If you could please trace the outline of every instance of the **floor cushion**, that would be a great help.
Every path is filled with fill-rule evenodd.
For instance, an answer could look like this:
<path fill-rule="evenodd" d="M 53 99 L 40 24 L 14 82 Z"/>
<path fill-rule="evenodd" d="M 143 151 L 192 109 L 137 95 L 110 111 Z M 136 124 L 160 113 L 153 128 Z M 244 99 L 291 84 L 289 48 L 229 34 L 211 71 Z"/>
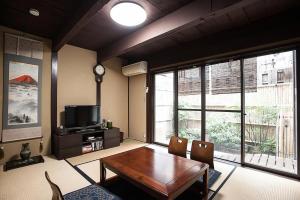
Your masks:
<path fill-rule="evenodd" d="M 111 193 L 102 187 L 101 187 L 97 185 L 92 185 L 88 186 L 78 190 L 72 192 L 64 195 L 64 200 L 121 200 L 119 197 Z"/>
<path fill-rule="evenodd" d="M 208 178 L 209 176 L 208 184 L 208 188 L 212 188 L 211 187 L 216 181 L 220 176 L 221 174 L 222 173 L 214 169 L 209 169 L 209 173 Z M 201 182 L 203 185 L 203 177 L 200 177 L 199 182 Z"/>

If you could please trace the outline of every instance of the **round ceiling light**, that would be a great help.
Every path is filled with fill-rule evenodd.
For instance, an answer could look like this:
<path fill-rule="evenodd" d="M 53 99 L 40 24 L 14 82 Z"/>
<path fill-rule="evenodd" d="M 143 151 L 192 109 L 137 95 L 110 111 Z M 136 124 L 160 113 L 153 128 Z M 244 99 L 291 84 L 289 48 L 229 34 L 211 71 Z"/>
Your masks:
<path fill-rule="evenodd" d="M 131 2 L 122 2 L 113 6 L 111 10 L 110 11 L 110 15 L 113 20 L 118 23 L 125 26 L 134 26 L 138 25 L 142 23 L 146 20 L 147 15 L 143 7 L 135 3 Z"/>
<path fill-rule="evenodd" d="M 39 11 L 36 9 L 30 8 L 29 11 L 30 14 L 34 16 L 39 16 Z"/>

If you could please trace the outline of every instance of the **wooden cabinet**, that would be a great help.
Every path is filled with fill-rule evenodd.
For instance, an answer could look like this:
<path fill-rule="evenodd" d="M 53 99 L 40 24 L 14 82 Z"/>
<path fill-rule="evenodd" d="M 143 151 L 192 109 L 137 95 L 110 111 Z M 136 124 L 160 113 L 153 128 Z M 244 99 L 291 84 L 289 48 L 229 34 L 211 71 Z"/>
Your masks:
<path fill-rule="evenodd" d="M 55 156 L 59 159 L 67 158 L 79 155 L 81 155 L 82 151 L 82 136 L 83 135 L 74 133 L 75 134 L 59 135 L 54 135 L 54 152 Z"/>
<path fill-rule="evenodd" d="M 111 129 L 109 129 L 104 131 L 104 149 L 115 147 L 120 145 L 120 132 L 119 128 L 115 128 L 115 127 Z"/>
<path fill-rule="evenodd" d="M 104 130 L 100 130 L 90 131 L 88 133 L 83 131 L 81 132 L 66 133 L 62 135 L 57 134 L 53 136 L 54 144 L 54 152 L 55 156 L 59 159 L 63 159 L 75 156 L 81 155 L 82 153 L 82 148 L 86 134 L 99 136 L 103 138 L 103 145 L 104 149 L 115 147 L 120 145 L 120 129 L 115 127 L 111 128 L 113 129 Z"/>

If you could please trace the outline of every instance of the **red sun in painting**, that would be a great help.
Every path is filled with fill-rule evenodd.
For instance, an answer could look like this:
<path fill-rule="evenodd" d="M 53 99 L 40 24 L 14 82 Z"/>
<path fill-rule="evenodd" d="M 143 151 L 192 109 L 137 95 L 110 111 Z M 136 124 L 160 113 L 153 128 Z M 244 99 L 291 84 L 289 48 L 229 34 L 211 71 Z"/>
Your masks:
<path fill-rule="evenodd" d="M 24 75 L 20 76 L 9 81 L 9 83 L 14 84 L 24 84 L 37 85 L 37 81 L 33 79 L 30 75 Z"/>

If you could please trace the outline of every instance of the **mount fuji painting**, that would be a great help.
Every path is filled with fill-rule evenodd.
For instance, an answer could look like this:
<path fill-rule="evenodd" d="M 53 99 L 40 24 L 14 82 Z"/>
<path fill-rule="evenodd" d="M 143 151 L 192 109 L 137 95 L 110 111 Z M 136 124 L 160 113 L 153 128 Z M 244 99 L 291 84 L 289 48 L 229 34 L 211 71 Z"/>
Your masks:
<path fill-rule="evenodd" d="M 12 125 L 31 124 L 38 122 L 38 80 L 38 65 L 29 64 L 20 62 L 10 61 L 9 64 L 9 75 L 8 98 L 8 125 Z"/>

